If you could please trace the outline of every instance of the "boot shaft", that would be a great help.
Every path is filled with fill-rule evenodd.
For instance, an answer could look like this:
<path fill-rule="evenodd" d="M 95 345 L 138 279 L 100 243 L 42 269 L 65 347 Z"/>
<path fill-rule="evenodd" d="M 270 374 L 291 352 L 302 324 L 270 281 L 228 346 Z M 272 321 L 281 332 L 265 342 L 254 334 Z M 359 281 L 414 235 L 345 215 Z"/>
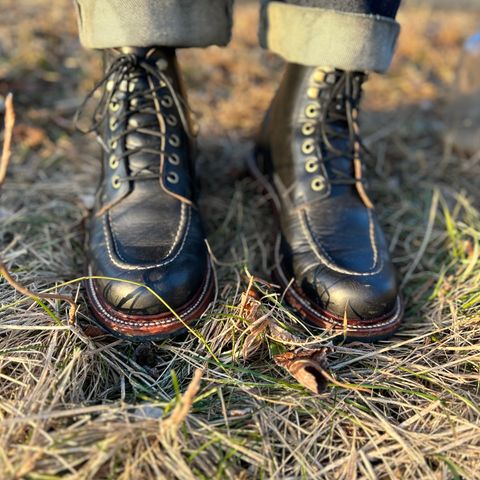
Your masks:
<path fill-rule="evenodd" d="M 346 72 L 325 68 L 318 68 L 289 64 L 265 119 L 258 144 L 264 150 L 270 152 L 274 162 L 271 168 L 275 170 L 280 188 L 289 192 L 290 198 L 295 204 L 319 200 L 331 196 L 341 196 L 347 194 L 360 195 L 364 202 L 371 205 L 364 192 L 362 180 L 361 153 L 362 149 L 358 119 L 362 90 L 362 85 L 366 78 L 366 74 L 359 72 Z"/>

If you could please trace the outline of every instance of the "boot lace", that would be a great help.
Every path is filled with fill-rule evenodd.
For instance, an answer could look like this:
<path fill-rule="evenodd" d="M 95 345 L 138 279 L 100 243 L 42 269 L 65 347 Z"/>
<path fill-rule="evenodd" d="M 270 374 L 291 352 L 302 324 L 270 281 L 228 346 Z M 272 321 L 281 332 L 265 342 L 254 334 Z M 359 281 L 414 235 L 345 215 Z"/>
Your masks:
<path fill-rule="evenodd" d="M 361 98 L 362 84 L 365 78 L 365 74 L 356 72 L 346 72 L 337 70 L 327 74 L 335 76 L 333 84 L 329 89 L 325 101 L 321 100 L 322 104 L 319 122 L 319 139 L 324 151 L 322 156 L 324 162 L 333 162 L 341 158 L 352 158 L 353 164 L 353 178 L 343 170 L 337 169 L 333 166 L 331 168 L 337 177 L 329 181 L 333 184 L 354 185 L 360 197 L 367 208 L 372 209 L 373 205 L 366 191 L 366 183 L 363 177 L 363 167 L 361 157 L 362 151 L 370 155 L 369 151 L 362 142 L 358 122 L 358 110 Z M 334 145 L 336 140 L 342 140 L 338 143 L 347 144 L 346 148 L 339 148 Z"/>
<path fill-rule="evenodd" d="M 110 137 L 110 145 L 106 144 L 102 135 L 105 122 L 109 116 L 109 108 L 116 109 L 120 107 L 119 100 L 113 98 L 124 82 L 128 83 L 134 79 L 143 77 L 156 79 L 158 83 L 152 88 L 146 88 L 127 93 L 125 97 L 120 102 L 128 102 L 128 107 L 124 109 L 124 113 L 116 117 L 116 122 L 124 122 L 128 125 L 128 118 L 135 114 L 148 114 L 154 116 L 163 115 L 159 105 L 154 109 L 155 102 L 159 102 L 162 92 L 166 90 L 176 107 L 176 111 L 184 131 L 189 136 L 191 135 L 187 119 L 184 112 L 189 109 L 186 103 L 175 89 L 165 72 L 166 62 L 159 60 L 155 65 L 133 54 L 123 54 L 114 60 L 103 77 L 88 94 L 76 114 L 74 120 L 76 128 L 84 134 L 95 132 L 97 140 L 107 155 L 111 155 L 114 149 L 112 146 L 134 132 L 159 139 L 167 136 L 159 131 L 158 120 L 151 124 L 139 126 L 135 125 L 122 129 L 117 135 Z M 158 179 L 161 174 L 158 162 L 137 167 L 130 162 L 129 167 L 129 175 L 116 177 L 119 183 L 135 181 Z M 167 152 L 159 148 L 153 148 L 146 145 L 141 145 L 135 148 L 128 148 L 120 155 L 116 154 L 116 159 L 120 161 L 134 154 L 143 152 L 159 156 Z M 80 123 L 88 104 L 96 96 L 97 92 L 101 92 L 100 98 L 93 111 L 87 128 L 82 128 Z M 150 81 L 148 86 L 156 84 Z"/>

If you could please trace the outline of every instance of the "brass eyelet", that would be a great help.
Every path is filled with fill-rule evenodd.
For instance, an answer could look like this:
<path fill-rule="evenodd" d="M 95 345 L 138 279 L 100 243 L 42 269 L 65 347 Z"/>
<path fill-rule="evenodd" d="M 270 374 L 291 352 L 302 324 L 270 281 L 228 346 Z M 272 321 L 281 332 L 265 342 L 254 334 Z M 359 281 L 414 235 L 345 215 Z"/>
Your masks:
<path fill-rule="evenodd" d="M 109 158 L 109 165 L 111 169 L 115 169 L 118 168 L 119 164 L 119 160 L 115 155 L 111 155 Z"/>
<path fill-rule="evenodd" d="M 169 126 L 175 127 L 178 123 L 176 116 L 172 114 L 171 114 L 167 116 L 166 121 Z"/>
<path fill-rule="evenodd" d="M 133 93 L 135 90 L 138 83 L 138 78 L 133 78 L 135 79 L 131 79 L 128 84 L 128 91 L 129 93 Z"/>
<path fill-rule="evenodd" d="M 110 92 L 111 91 L 112 91 L 115 84 L 116 83 L 112 80 L 109 80 L 106 85 L 106 90 Z"/>
<path fill-rule="evenodd" d="M 307 122 L 309 123 L 304 123 L 302 127 L 302 134 L 306 136 L 309 136 L 313 134 L 315 130 L 315 126 L 313 123 Z"/>
<path fill-rule="evenodd" d="M 111 101 L 109 105 L 110 110 L 113 112 L 117 112 L 120 108 L 120 103 L 115 101 Z"/>
<path fill-rule="evenodd" d="M 308 155 L 314 152 L 315 148 L 315 140 L 313 139 L 308 139 L 303 143 L 302 148 L 302 152 L 307 155 Z"/>
<path fill-rule="evenodd" d="M 130 117 L 128 121 L 128 126 L 134 128 L 138 128 L 140 126 L 139 121 L 139 119 L 134 117 Z"/>
<path fill-rule="evenodd" d="M 320 176 L 317 176 L 312 179 L 311 186 L 312 190 L 317 192 L 323 190 L 325 186 L 325 182 L 326 184 L 324 177 Z"/>
<path fill-rule="evenodd" d="M 176 166 L 180 164 L 180 160 L 179 156 L 175 153 L 168 155 L 168 159 L 169 163 Z"/>
<path fill-rule="evenodd" d="M 109 145 L 111 150 L 115 150 L 116 149 L 118 145 L 118 141 L 116 140 L 110 140 Z"/>
<path fill-rule="evenodd" d="M 115 189 L 119 189 L 121 186 L 121 180 L 119 176 L 118 175 L 114 175 L 112 178 L 111 183 L 113 188 Z"/>
<path fill-rule="evenodd" d="M 317 68 L 313 74 L 312 78 L 314 82 L 319 83 L 319 84 L 324 82 L 326 74 L 326 73 L 324 70 Z"/>
<path fill-rule="evenodd" d="M 316 158 L 314 157 L 308 157 L 305 163 L 305 170 L 309 173 L 315 173 L 318 169 L 318 162 Z"/>
<path fill-rule="evenodd" d="M 174 134 L 169 137 L 169 142 L 172 147 L 179 147 L 181 142 L 180 143 L 180 138 L 178 137 L 179 136 Z"/>
<path fill-rule="evenodd" d="M 115 131 L 118 126 L 118 123 L 116 119 L 114 118 L 110 118 L 109 123 L 109 127 L 111 131 Z"/>
<path fill-rule="evenodd" d="M 165 107 L 165 108 L 169 108 L 173 106 L 173 101 L 172 97 L 168 96 L 164 96 L 161 100 L 161 105 Z"/>
<path fill-rule="evenodd" d="M 319 105 L 314 103 L 309 103 L 305 109 L 305 114 L 307 118 L 314 118 L 318 117 L 319 113 Z"/>
<path fill-rule="evenodd" d="M 316 99 L 318 96 L 319 92 L 319 88 L 317 87 L 309 87 L 307 90 L 307 97 L 310 99 Z"/>
<path fill-rule="evenodd" d="M 179 181 L 179 175 L 175 172 L 169 172 L 166 178 L 169 183 L 173 184 L 177 184 Z"/>

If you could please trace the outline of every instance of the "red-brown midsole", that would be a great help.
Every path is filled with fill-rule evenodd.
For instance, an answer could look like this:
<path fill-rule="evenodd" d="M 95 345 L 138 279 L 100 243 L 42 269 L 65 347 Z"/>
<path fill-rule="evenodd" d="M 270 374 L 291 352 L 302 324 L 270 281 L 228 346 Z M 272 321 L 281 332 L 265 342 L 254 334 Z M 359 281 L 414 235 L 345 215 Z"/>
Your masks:
<path fill-rule="evenodd" d="M 103 300 L 95 287 L 94 281 L 89 280 L 86 289 L 90 305 L 99 323 L 104 326 L 109 330 L 113 331 L 125 336 L 138 337 L 154 337 L 160 335 L 168 335 L 182 329 L 191 322 L 196 319 L 205 311 L 209 304 L 213 295 L 214 287 L 213 277 L 210 264 L 208 273 L 204 283 L 195 296 L 186 304 L 176 309 L 177 316 L 169 312 L 165 312 L 157 315 L 130 315 L 116 310 Z"/>
<path fill-rule="evenodd" d="M 403 315 L 403 303 L 401 299 L 397 298 L 396 307 L 391 313 L 381 317 L 364 321 L 355 319 L 342 319 L 320 308 L 309 300 L 294 283 L 288 284 L 280 265 L 277 263 L 275 267 L 278 281 L 285 292 L 285 297 L 288 303 L 293 307 L 305 318 L 312 323 L 327 330 L 332 330 L 336 332 L 344 332 L 350 337 L 360 337 L 364 338 L 369 337 L 382 336 L 392 334 L 397 330 L 401 323 Z"/>

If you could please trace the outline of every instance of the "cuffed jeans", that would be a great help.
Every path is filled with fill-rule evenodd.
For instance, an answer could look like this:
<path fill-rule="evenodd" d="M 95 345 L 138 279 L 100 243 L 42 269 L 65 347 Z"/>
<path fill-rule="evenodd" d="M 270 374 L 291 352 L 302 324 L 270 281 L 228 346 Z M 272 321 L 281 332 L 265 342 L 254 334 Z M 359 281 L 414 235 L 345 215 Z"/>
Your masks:
<path fill-rule="evenodd" d="M 312 66 L 326 66 L 347 70 L 384 72 L 390 65 L 400 27 L 394 19 L 401 0 L 261 0 L 261 17 L 259 33 L 260 44 L 291 62 Z M 154 46 L 177 47 L 204 47 L 212 45 L 226 46 L 231 36 L 233 0 L 76 0 L 81 43 L 86 47 L 100 49 L 125 46 L 140 47 Z"/>

